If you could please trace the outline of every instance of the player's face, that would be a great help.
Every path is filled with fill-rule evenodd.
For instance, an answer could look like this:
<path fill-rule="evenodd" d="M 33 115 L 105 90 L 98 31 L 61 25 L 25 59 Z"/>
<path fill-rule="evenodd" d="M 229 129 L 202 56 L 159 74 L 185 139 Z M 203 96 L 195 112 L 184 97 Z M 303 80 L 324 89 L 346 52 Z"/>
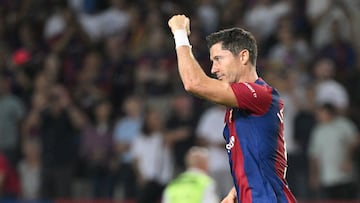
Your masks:
<path fill-rule="evenodd" d="M 236 56 L 235 56 L 228 50 L 223 49 L 221 43 L 218 43 L 213 45 L 210 49 L 210 60 L 212 61 L 212 65 L 211 72 L 212 74 L 216 75 L 217 79 L 223 81 L 231 83 L 234 82 L 238 82 L 238 81 L 240 77 L 240 65 L 239 61 Z"/>

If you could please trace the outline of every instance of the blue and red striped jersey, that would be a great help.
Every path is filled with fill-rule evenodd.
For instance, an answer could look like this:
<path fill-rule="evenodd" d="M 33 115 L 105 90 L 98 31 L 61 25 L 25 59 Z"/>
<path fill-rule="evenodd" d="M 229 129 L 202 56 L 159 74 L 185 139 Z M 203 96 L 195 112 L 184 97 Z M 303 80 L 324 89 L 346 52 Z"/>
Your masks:
<path fill-rule="evenodd" d="M 287 163 L 285 143 L 283 132 L 283 103 L 277 91 L 259 78 L 253 83 L 244 82 L 238 83 L 232 83 L 231 87 L 237 99 L 238 108 L 228 108 L 225 117 L 224 137 L 227 143 L 226 147 L 229 157 L 230 167 L 238 197 L 238 203 L 293 203 L 297 201 L 288 187 L 285 177 L 286 173 Z"/>

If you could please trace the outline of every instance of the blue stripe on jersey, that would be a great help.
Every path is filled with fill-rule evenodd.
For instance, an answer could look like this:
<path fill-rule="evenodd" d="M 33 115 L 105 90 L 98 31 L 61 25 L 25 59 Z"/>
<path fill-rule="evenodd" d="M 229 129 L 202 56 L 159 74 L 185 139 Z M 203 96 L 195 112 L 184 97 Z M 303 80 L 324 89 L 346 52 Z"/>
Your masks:
<path fill-rule="evenodd" d="M 232 115 L 236 128 L 236 139 L 237 139 L 243 154 L 244 162 L 243 169 L 246 175 L 249 187 L 251 189 L 252 201 L 258 203 L 277 203 L 288 202 L 284 190 L 286 186 L 285 180 L 276 173 L 277 170 L 284 170 L 282 169 L 276 168 L 279 157 L 278 144 L 280 126 L 281 126 L 279 117 L 277 115 L 280 109 L 280 99 L 279 95 L 275 89 L 272 90 L 272 102 L 268 112 L 260 116 L 254 116 L 243 110 L 235 108 L 233 110 Z M 237 160 L 232 160 L 231 150 L 228 150 L 230 164 L 234 181 L 236 183 L 237 183 L 235 174 L 237 169 L 233 167 Z M 229 128 L 229 124 L 227 124 L 224 129 L 224 136 L 228 144 L 229 142 L 230 131 Z M 262 85 L 266 85 L 264 81 L 259 80 L 255 83 Z M 235 184 L 237 190 L 239 193 L 240 187 L 236 184 Z"/>

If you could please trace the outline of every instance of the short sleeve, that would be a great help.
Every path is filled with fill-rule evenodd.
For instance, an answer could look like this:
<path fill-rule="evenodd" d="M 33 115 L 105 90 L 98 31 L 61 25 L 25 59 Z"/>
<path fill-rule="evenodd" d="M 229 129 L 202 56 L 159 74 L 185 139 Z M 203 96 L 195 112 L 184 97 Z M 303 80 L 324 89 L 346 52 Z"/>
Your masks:
<path fill-rule="evenodd" d="M 262 115 L 266 113 L 269 108 L 271 104 L 272 98 L 272 89 L 271 87 L 254 83 L 240 82 L 242 83 L 235 83 L 231 84 L 231 87 L 236 97 L 239 109 L 249 110 L 252 113 L 258 115 Z"/>

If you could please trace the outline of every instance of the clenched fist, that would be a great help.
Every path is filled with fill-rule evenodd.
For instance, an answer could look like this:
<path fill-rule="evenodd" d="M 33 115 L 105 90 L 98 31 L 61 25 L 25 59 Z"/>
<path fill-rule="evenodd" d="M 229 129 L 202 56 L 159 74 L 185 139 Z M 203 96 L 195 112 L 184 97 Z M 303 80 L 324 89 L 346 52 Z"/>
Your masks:
<path fill-rule="evenodd" d="M 172 33 L 173 33 L 177 30 L 185 30 L 189 36 L 190 32 L 190 22 L 189 18 L 184 15 L 174 15 L 168 22 L 168 24 L 171 29 Z"/>

